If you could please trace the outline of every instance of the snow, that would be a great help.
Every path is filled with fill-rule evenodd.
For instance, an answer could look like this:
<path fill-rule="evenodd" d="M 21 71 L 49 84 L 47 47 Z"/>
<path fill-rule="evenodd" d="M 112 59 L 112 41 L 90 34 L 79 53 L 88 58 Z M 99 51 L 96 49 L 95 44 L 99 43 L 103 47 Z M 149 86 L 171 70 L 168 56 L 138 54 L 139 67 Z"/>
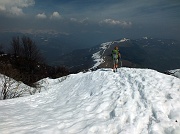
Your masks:
<path fill-rule="evenodd" d="M 125 38 L 123 39 L 121 39 L 120 42 L 125 42 L 130 40 Z"/>
<path fill-rule="evenodd" d="M 147 40 L 148 38 L 149 37 L 144 37 L 142 38 Z"/>
<path fill-rule="evenodd" d="M 153 70 L 147 69 L 120 68 L 116 74 L 110 69 L 100 69 L 96 71 L 69 75 L 69 76 L 57 79 L 51 79 L 47 78 L 38 82 L 43 86 L 43 92 L 30 96 L 0 101 L 0 133 L 3 134 L 48 134 L 46 133 L 53 134 L 180 134 L 180 79 L 172 76 L 163 74 Z"/>
<path fill-rule="evenodd" d="M 15 81 L 15 80 L 4 75 L 0 74 L 0 99 L 1 101 L 3 98 L 2 91 L 5 91 L 5 89 L 7 93 L 6 97 L 7 95 L 7 99 L 9 99 L 13 97 L 13 96 L 16 97 L 29 96 L 30 94 L 34 94 L 39 90 L 31 87 L 30 87 L 19 81 L 20 82 Z"/>
<path fill-rule="evenodd" d="M 99 67 L 98 66 L 104 62 L 105 62 L 102 56 L 107 49 L 111 47 L 110 46 L 114 43 L 120 43 L 125 42 L 130 40 L 128 39 L 124 38 L 119 41 L 114 41 L 102 43 L 100 46 L 100 50 L 92 55 L 92 59 L 94 60 L 95 64 L 94 63 L 93 67 L 89 68 L 92 69 Z"/>
<path fill-rule="evenodd" d="M 106 50 L 107 49 L 111 46 L 113 42 L 105 42 L 107 43 L 102 43 L 100 46 L 100 50 L 92 55 L 92 59 L 93 59 L 95 63 L 92 68 L 89 69 L 97 68 L 100 64 L 104 62 L 104 60 L 102 56 Z"/>
<path fill-rule="evenodd" d="M 169 72 L 174 76 L 180 78 L 180 69 L 176 69 L 175 70 L 171 70 L 167 71 Z"/>

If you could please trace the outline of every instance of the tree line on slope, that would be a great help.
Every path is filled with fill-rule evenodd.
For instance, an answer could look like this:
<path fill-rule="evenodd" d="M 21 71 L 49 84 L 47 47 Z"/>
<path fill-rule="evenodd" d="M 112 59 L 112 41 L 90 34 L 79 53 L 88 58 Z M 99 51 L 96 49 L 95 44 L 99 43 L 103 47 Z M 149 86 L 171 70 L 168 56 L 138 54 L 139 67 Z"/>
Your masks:
<path fill-rule="evenodd" d="M 16 80 L 17 81 L 21 81 L 26 84 L 32 87 L 36 87 L 35 81 L 36 82 L 42 79 L 47 77 L 52 78 L 56 78 L 68 75 L 70 73 L 67 68 L 66 68 L 62 66 L 50 66 L 46 64 L 44 58 L 37 47 L 35 42 L 30 39 L 29 37 L 23 36 L 22 38 L 18 37 L 13 37 L 8 50 L 5 53 L 3 45 L 0 45 L 0 73 L 5 75 Z M 0 87 L 6 91 L 1 91 L 1 96 L 2 94 L 6 95 L 2 99 L 6 99 L 7 90 L 3 87 L 8 83 L 5 84 Z"/>

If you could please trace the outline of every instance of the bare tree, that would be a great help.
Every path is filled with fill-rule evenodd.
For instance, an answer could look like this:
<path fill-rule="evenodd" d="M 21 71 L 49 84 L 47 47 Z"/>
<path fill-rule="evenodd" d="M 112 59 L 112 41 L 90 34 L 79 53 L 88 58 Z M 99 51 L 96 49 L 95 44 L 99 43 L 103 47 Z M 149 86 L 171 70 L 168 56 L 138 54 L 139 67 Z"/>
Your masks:
<path fill-rule="evenodd" d="M 15 85 L 15 80 L 14 80 L 11 78 L 6 76 L 6 73 L 8 76 L 8 72 L 9 74 L 10 72 L 13 77 L 17 77 L 18 73 L 14 70 L 12 69 L 11 65 L 2 65 L 1 68 L 1 72 L 5 75 L 0 75 L 1 79 L 2 84 L 1 82 L 0 86 L 1 84 L 0 89 L 0 100 L 2 100 L 19 97 L 21 94 L 22 93 L 18 91 L 18 86 L 19 88 L 20 83 L 16 83 Z"/>
<path fill-rule="evenodd" d="M 34 42 L 28 37 L 24 36 L 23 38 L 22 36 L 22 43 L 23 49 L 22 47 L 23 53 L 23 57 L 24 57 L 29 60 L 32 61 L 38 62 L 42 61 L 42 57 L 40 52 L 35 43 L 36 42 Z"/>
<path fill-rule="evenodd" d="M 43 62 L 43 58 L 41 54 L 39 49 L 37 47 L 34 41 L 33 41 L 28 37 L 25 36 L 20 39 L 19 37 L 14 37 L 12 40 L 11 44 L 10 53 L 14 55 L 16 58 L 16 56 L 20 56 L 26 59 L 27 60 L 35 62 Z"/>
<path fill-rule="evenodd" d="M 1 82 L 3 82 L 1 88 L 1 95 L 0 99 L 4 99 L 3 100 L 12 98 L 19 97 L 20 94 L 17 92 L 18 86 L 17 84 L 17 86 L 12 88 L 12 85 L 15 84 L 15 80 L 14 82 L 13 79 L 4 75 L 3 77 L 3 81 Z"/>
<path fill-rule="evenodd" d="M 15 69 L 13 69 L 11 64 L 0 64 L 0 72 L 3 74 L 1 75 L 0 73 L 0 80 L 1 78 L 0 85 L 0 100 L 10 99 L 20 97 L 26 92 L 27 93 L 29 92 L 30 95 L 35 94 L 37 91 L 40 92 L 42 87 L 37 83 L 35 84 L 33 88 L 28 86 L 27 86 L 24 88 L 21 87 L 23 86 L 19 86 L 23 83 L 19 81 L 14 80 L 17 79 L 21 79 L 20 77 L 24 78 L 22 79 L 27 79 L 27 76 L 25 75 L 18 74 L 20 73 Z"/>
<path fill-rule="evenodd" d="M 11 44 L 11 48 L 10 51 L 15 57 L 20 56 L 21 56 L 21 46 L 19 37 L 13 37 Z"/>

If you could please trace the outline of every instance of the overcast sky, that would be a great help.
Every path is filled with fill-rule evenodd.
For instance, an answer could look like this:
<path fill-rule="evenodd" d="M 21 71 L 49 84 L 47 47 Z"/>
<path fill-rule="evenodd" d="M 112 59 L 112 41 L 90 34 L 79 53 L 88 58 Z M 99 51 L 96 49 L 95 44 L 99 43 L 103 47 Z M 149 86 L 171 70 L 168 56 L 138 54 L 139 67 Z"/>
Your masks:
<path fill-rule="evenodd" d="M 72 35 L 81 36 L 84 38 L 91 38 L 94 40 L 102 38 L 107 40 L 116 39 L 124 37 L 129 38 L 138 38 L 146 36 L 151 37 L 169 38 L 180 39 L 180 0 L 0 0 L 0 31 L 2 32 L 6 31 L 31 33 L 36 32 L 52 32 L 59 33 L 67 35 Z"/>

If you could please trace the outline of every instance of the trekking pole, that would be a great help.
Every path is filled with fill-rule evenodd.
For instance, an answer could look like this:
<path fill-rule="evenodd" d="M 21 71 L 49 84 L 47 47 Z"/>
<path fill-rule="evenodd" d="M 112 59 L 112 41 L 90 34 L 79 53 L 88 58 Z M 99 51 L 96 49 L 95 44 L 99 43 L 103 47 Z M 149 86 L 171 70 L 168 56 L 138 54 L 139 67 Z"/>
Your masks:
<path fill-rule="evenodd" d="M 120 55 L 119 59 L 120 63 L 120 67 L 122 67 L 122 60 Z"/>

